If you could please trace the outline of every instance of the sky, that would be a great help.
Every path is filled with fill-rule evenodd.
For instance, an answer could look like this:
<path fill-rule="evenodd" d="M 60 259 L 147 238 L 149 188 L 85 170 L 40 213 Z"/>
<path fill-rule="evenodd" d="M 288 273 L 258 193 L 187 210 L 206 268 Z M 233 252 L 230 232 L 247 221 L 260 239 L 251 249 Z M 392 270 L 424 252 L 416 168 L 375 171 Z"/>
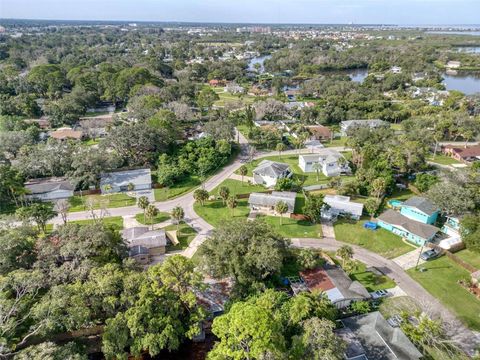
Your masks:
<path fill-rule="evenodd" d="M 0 0 L 0 18 L 79 20 L 111 20 L 158 21 L 265 23 L 293 23 L 342 24 L 346 23 L 363 24 L 396 24 L 400 25 L 433 24 L 480 24 L 480 0 Z"/>

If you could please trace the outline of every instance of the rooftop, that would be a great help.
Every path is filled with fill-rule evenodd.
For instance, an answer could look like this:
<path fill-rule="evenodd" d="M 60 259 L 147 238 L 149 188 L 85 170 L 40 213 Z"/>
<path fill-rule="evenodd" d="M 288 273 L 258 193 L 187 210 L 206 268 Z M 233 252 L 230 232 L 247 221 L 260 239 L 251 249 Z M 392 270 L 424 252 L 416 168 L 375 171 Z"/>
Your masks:
<path fill-rule="evenodd" d="M 67 179 L 63 178 L 57 178 L 51 177 L 53 178 L 48 178 L 32 179 L 28 181 L 24 184 L 31 194 L 35 195 L 36 194 L 41 194 L 46 193 L 57 190 L 69 190 L 73 191 L 74 187 Z"/>
<path fill-rule="evenodd" d="M 165 232 L 163 229 L 155 230 L 151 230 L 147 227 L 133 227 L 122 230 L 122 234 L 124 238 L 128 242 L 128 246 L 131 247 L 139 246 L 144 247 L 148 249 L 157 247 L 166 246 L 167 241 Z"/>
<path fill-rule="evenodd" d="M 438 210 L 431 201 L 423 197 L 415 196 L 413 196 L 403 203 L 402 206 L 414 207 L 420 210 L 429 216 L 434 214 L 434 213 L 438 211 Z"/>
<path fill-rule="evenodd" d="M 74 139 L 78 140 L 82 138 L 84 132 L 75 130 L 71 129 L 73 128 L 64 127 L 65 128 L 60 128 L 54 131 L 50 132 L 51 133 L 49 135 L 53 138 L 60 140 L 69 139 Z"/>
<path fill-rule="evenodd" d="M 151 170 L 147 168 L 148 169 L 141 169 L 121 171 L 102 174 L 101 181 L 101 187 L 107 184 L 114 186 L 126 186 L 130 183 L 135 185 L 140 184 L 151 184 Z"/>
<path fill-rule="evenodd" d="M 398 212 L 391 209 L 389 209 L 380 215 L 377 219 L 389 224 L 395 225 L 400 227 L 413 234 L 418 236 L 423 239 L 429 239 L 435 235 L 440 229 L 432 225 L 422 223 L 411 219 L 403 215 Z"/>
<path fill-rule="evenodd" d="M 278 202 L 282 201 L 286 203 L 288 207 L 289 213 L 294 211 L 296 196 L 297 194 L 294 192 L 281 192 L 275 191 L 270 194 L 268 193 L 251 193 L 249 197 L 248 203 L 252 205 L 265 206 L 275 206 Z"/>
<path fill-rule="evenodd" d="M 288 170 L 290 170 L 289 165 L 285 163 L 276 162 L 268 160 L 264 160 L 259 163 L 259 164 L 253 171 L 254 175 L 255 174 L 277 178 L 287 171 Z"/>

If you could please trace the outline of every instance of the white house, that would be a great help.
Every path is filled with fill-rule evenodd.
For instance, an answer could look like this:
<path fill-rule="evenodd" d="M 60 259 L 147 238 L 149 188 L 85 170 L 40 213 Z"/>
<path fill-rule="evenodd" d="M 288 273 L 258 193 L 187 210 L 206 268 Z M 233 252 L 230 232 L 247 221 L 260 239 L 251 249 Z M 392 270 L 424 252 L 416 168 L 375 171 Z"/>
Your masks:
<path fill-rule="evenodd" d="M 288 164 L 284 163 L 269 161 L 271 160 L 262 160 L 259 164 L 253 171 L 254 183 L 264 185 L 267 187 L 272 187 L 276 185 L 278 179 L 291 177 L 293 173 L 292 172 Z"/>
<path fill-rule="evenodd" d="M 74 195 L 74 187 L 69 181 L 64 178 L 46 178 L 42 179 L 34 179 L 30 180 L 24 184 L 25 187 L 28 191 L 27 198 L 31 199 L 35 199 L 43 201 L 53 201 L 70 198 Z"/>
<path fill-rule="evenodd" d="M 359 128 L 364 127 L 374 128 L 381 127 L 388 127 L 389 125 L 388 123 L 379 119 L 370 119 L 372 120 L 366 119 L 368 120 L 349 120 L 343 121 L 340 123 L 342 136 L 347 136 L 349 131 L 352 131 Z"/>
<path fill-rule="evenodd" d="M 149 190 L 152 188 L 151 172 L 149 168 L 143 169 L 121 171 L 102 174 L 100 184 L 101 189 L 102 193 L 123 192 L 129 191 L 129 186 L 133 186 L 132 191 Z"/>
<path fill-rule="evenodd" d="M 279 192 L 275 191 L 270 194 L 268 193 L 251 193 L 248 200 L 251 210 L 259 212 L 268 215 L 278 216 L 279 214 L 275 211 L 275 207 L 279 202 L 283 202 L 287 204 L 288 210 L 283 216 L 288 217 L 294 212 L 296 196 L 297 194 L 294 192 Z"/>
<path fill-rule="evenodd" d="M 299 166 L 303 172 L 316 172 L 318 166 L 318 170 L 322 172 L 326 176 L 338 176 L 342 174 L 349 173 L 350 169 L 347 162 L 341 153 L 335 150 L 326 148 L 317 150 L 319 151 L 313 154 L 309 154 L 299 155 Z"/>
<path fill-rule="evenodd" d="M 363 204 L 350 201 L 350 197 L 346 196 L 336 195 L 325 195 L 324 199 L 324 203 L 330 207 L 322 212 L 322 217 L 329 220 L 334 218 L 340 215 L 345 215 L 357 220 L 362 216 L 363 208 Z"/>

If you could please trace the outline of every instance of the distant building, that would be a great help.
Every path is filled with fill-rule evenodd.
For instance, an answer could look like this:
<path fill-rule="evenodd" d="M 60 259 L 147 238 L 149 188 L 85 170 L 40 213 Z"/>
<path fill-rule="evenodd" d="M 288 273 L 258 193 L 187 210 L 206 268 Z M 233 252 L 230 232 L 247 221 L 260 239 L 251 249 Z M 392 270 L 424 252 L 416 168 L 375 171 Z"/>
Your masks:
<path fill-rule="evenodd" d="M 27 198 L 40 200 L 43 201 L 54 201 L 64 199 L 68 199 L 74 195 L 74 187 L 67 179 L 63 178 L 43 178 L 41 179 L 32 179 L 25 183 L 24 186 L 28 191 Z"/>
<path fill-rule="evenodd" d="M 443 147 L 442 146 L 442 151 L 445 155 L 450 156 L 458 161 L 465 163 L 471 163 L 480 160 L 480 145 L 469 146 L 465 147 L 460 147 L 448 145 Z"/>
<path fill-rule="evenodd" d="M 294 212 L 296 196 L 297 194 L 294 192 L 281 192 L 275 191 L 270 194 L 268 193 L 251 193 L 248 200 L 251 210 L 267 215 L 280 216 L 275 210 L 275 206 L 280 202 L 287 203 L 288 211 L 281 216 L 288 217 Z"/>
<path fill-rule="evenodd" d="M 331 195 L 327 194 L 324 198 L 324 203 L 328 205 L 328 209 L 324 209 L 322 212 L 322 217 L 328 220 L 332 220 L 339 216 L 346 216 L 358 220 L 361 218 L 363 211 L 363 204 L 355 202 L 352 202 L 348 196 L 335 195 Z"/>
<path fill-rule="evenodd" d="M 106 193 L 123 192 L 129 191 L 129 187 L 133 186 L 132 191 L 148 190 L 152 188 L 151 171 L 150 169 L 138 169 L 136 170 L 132 170 L 120 171 L 102 174 L 100 184 L 100 186 L 102 193 Z"/>
<path fill-rule="evenodd" d="M 447 68 L 450 69 L 457 69 L 461 67 L 461 62 L 459 61 L 448 61 L 448 63 L 446 65 Z"/>
<path fill-rule="evenodd" d="M 83 132 L 79 130 L 73 130 L 72 128 L 68 127 L 63 127 L 49 133 L 49 136 L 58 140 L 66 140 L 70 139 L 75 140 L 81 140 L 83 137 Z"/>
<path fill-rule="evenodd" d="M 424 357 L 403 332 L 399 327 L 392 327 L 378 311 L 366 314 L 342 319 L 341 322 L 343 326 L 334 332 L 345 341 L 347 345 L 345 356 L 345 360 L 418 360 Z"/>
<path fill-rule="evenodd" d="M 231 82 L 224 87 L 224 91 L 227 92 L 234 94 L 241 94 L 245 92 L 245 88 L 235 83 Z"/>
<path fill-rule="evenodd" d="M 393 66 L 390 70 L 390 72 L 394 74 L 398 74 L 402 73 L 402 68 L 398 66 Z"/>
<path fill-rule="evenodd" d="M 316 172 L 318 166 L 318 171 L 320 171 L 326 176 L 330 177 L 350 173 L 350 168 L 346 160 L 341 153 L 335 150 L 326 148 L 322 149 L 318 149 L 316 153 L 310 154 L 299 155 L 299 166 L 303 172 Z"/>
<path fill-rule="evenodd" d="M 288 164 L 284 163 L 276 162 L 268 160 L 262 160 L 259 164 L 253 171 L 254 183 L 264 185 L 267 187 L 271 187 L 275 186 L 278 180 L 282 178 L 288 178 L 292 176 L 292 172 Z"/>
<path fill-rule="evenodd" d="M 374 128 L 385 127 L 389 127 L 389 124 L 387 122 L 377 119 L 374 119 L 370 120 L 350 120 L 342 121 L 340 124 L 341 128 L 341 132 L 343 136 L 347 136 L 350 131 L 353 131 L 359 128 L 365 127 Z"/>

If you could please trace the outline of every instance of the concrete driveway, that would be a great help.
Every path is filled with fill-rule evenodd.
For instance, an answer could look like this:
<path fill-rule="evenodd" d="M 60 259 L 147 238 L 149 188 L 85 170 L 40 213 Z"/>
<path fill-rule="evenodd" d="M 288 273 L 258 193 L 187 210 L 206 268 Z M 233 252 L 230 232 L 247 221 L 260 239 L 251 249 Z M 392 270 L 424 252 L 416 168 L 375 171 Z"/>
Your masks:
<path fill-rule="evenodd" d="M 421 259 L 419 260 L 419 256 L 422 250 L 420 246 L 420 248 L 413 249 L 413 250 L 396 258 L 393 259 L 393 261 L 405 270 L 407 270 L 415 267 L 417 263 L 418 259 L 419 261 L 418 264 L 420 265 L 424 263 L 426 261 Z M 424 251 L 426 250 L 425 248 Z"/>

